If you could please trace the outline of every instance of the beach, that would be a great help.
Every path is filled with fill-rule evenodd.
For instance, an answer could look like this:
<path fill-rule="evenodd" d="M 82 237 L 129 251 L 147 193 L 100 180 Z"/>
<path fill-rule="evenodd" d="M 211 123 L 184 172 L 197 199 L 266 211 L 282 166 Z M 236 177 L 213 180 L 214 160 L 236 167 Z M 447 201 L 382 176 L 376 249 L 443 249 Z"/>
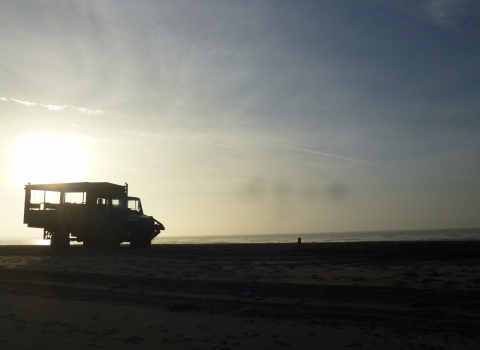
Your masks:
<path fill-rule="evenodd" d="M 47 246 L 0 246 L 0 347 L 11 349 L 56 349 L 65 347 L 83 349 L 161 348 L 168 349 L 469 349 L 480 349 L 480 241 L 452 241 L 418 242 L 389 242 L 250 244 L 157 244 L 148 249 L 132 249 L 125 244 L 118 249 L 85 249 L 79 244 L 62 251 L 53 251 Z"/>

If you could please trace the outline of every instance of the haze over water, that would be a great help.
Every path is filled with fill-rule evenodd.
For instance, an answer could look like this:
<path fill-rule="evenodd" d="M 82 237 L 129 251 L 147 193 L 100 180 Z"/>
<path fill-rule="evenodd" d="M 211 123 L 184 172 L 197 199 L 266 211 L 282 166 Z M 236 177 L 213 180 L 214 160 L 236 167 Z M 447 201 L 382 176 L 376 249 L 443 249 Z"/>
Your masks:
<path fill-rule="evenodd" d="M 425 241 L 480 240 L 480 228 L 476 229 L 462 229 L 428 230 L 390 231 L 360 232 L 313 233 L 294 234 L 290 233 L 279 234 L 239 235 L 195 236 L 183 236 L 177 237 L 169 235 L 165 236 L 161 235 L 154 240 L 152 244 L 199 244 L 224 243 L 297 243 L 299 237 L 303 243 L 342 242 L 362 242 L 385 241 Z M 0 245 L 47 245 L 50 241 L 33 238 L 15 239 L 14 237 L 0 240 Z"/>

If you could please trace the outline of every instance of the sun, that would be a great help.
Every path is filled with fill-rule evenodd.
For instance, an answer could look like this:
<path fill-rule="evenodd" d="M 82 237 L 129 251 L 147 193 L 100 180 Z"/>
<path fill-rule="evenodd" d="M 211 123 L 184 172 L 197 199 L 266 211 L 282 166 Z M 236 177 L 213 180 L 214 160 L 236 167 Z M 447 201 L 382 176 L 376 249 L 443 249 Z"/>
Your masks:
<path fill-rule="evenodd" d="M 21 139 L 18 144 L 11 163 L 11 174 L 15 183 L 19 185 L 24 185 L 28 183 L 48 183 L 84 181 L 88 169 L 89 157 L 87 150 L 77 137 L 62 135 L 37 135 Z"/>

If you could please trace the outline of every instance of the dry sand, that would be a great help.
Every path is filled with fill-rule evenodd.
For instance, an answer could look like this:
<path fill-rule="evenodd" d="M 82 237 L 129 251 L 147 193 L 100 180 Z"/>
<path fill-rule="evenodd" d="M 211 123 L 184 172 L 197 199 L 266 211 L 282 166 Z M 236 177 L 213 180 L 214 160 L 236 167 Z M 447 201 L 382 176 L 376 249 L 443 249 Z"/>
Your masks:
<path fill-rule="evenodd" d="M 77 245 L 65 251 L 53 252 L 46 246 L 0 246 L 0 349 L 81 349 L 90 348 L 119 349 L 126 348 L 151 349 L 480 349 L 480 241 L 460 242 L 383 242 L 361 243 L 271 244 L 154 245 L 149 249 L 134 250 L 125 245 L 113 250 L 89 250 Z"/>

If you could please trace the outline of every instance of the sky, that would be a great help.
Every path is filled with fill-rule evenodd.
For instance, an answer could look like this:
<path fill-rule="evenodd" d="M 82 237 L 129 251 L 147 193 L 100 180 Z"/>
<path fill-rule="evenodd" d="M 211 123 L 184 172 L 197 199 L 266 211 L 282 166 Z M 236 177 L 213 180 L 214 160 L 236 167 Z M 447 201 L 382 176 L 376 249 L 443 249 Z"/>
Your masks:
<path fill-rule="evenodd" d="M 23 225 L 24 184 L 29 183 L 96 181 L 129 185 L 130 194 L 141 198 L 145 212 L 163 223 L 169 236 L 329 232 L 480 227 L 480 3 L 472 0 L 405 0 L 391 1 L 363 0 L 269 1 L 265 0 L 85 1 L 0 1 L 0 178 L 1 208 L 0 237 L 41 236 L 42 231 Z"/>

